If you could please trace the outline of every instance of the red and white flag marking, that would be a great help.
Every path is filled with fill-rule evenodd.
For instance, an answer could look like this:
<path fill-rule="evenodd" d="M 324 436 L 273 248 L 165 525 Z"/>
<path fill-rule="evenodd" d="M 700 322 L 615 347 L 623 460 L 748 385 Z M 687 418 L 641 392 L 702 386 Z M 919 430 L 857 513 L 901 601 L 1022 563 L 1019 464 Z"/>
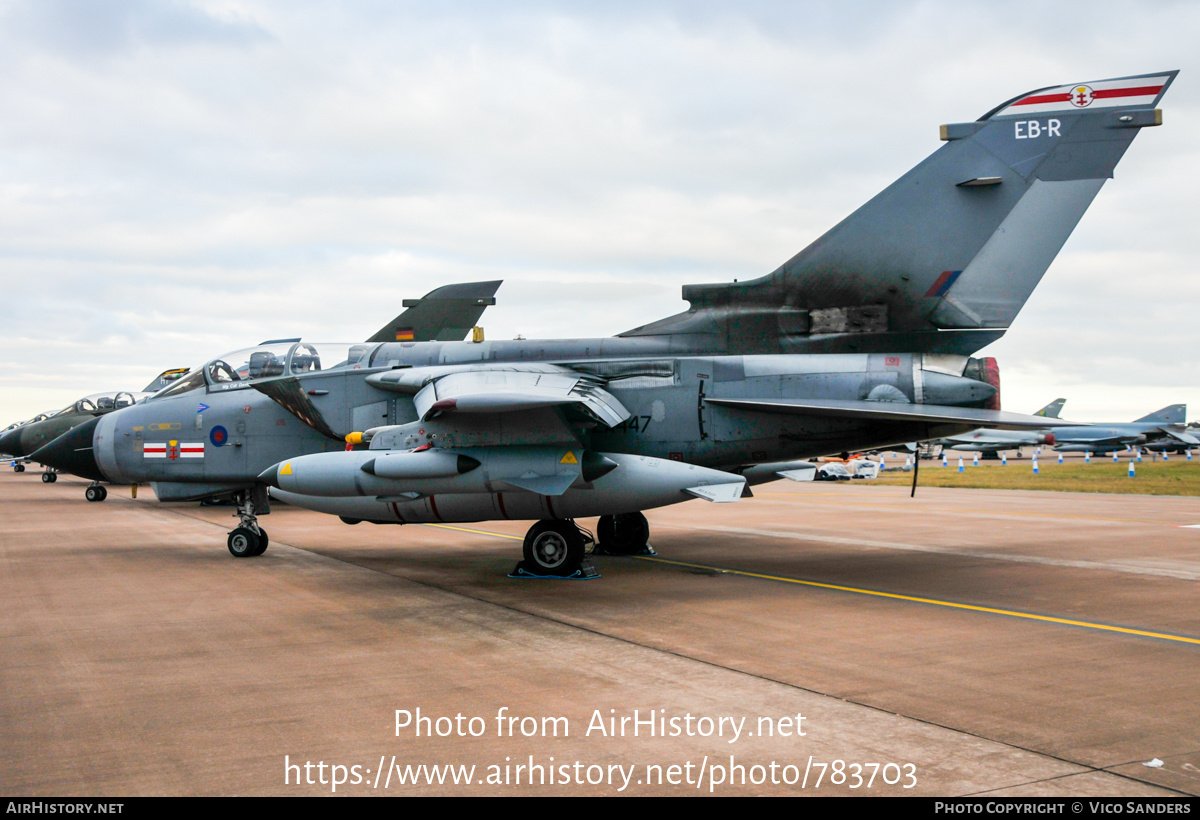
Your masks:
<path fill-rule="evenodd" d="M 205 446 L 203 442 L 185 442 L 171 441 L 169 442 L 146 442 L 143 446 L 143 456 L 147 459 L 153 458 L 157 459 L 174 460 L 185 458 L 203 458 Z"/>
<path fill-rule="evenodd" d="M 1060 86 L 1031 93 L 1014 101 L 993 115 L 994 117 L 1119 107 L 1153 106 L 1171 77 L 1170 73 L 1156 76 L 1144 76 Z"/>

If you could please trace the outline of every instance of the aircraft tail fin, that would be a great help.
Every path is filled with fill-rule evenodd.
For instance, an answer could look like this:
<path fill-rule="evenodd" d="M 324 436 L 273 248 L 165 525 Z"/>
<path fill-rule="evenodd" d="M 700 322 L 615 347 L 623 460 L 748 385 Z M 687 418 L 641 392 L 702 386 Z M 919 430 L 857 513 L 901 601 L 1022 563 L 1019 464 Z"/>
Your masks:
<path fill-rule="evenodd" d="M 1060 418 L 1060 414 L 1066 400 L 1065 398 L 1058 398 L 1033 414 L 1037 416 L 1056 419 Z"/>
<path fill-rule="evenodd" d="M 690 311 L 621 335 L 725 335 L 726 352 L 883 352 L 903 337 L 907 349 L 968 355 L 1001 335 L 1008 328 L 1135 136 L 1143 128 L 1162 124 L 1157 105 L 1178 72 L 1165 72 L 1038 89 L 1007 101 L 973 122 L 941 126 L 942 147 L 771 274 L 741 283 L 684 286 L 683 297 L 691 303 Z"/>
<path fill-rule="evenodd" d="M 435 289 L 419 299 L 402 301 L 406 310 L 366 340 L 370 342 L 420 341 L 462 341 L 476 324 L 486 308 L 495 304 L 494 296 L 503 280 L 448 285 Z"/>
<path fill-rule="evenodd" d="M 189 372 L 190 368 L 185 367 L 165 370 L 157 376 L 140 392 L 147 393 L 153 393 L 158 391 L 177 380 Z"/>
<path fill-rule="evenodd" d="M 1163 408 L 1139 419 L 1134 420 L 1135 423 L 1184 424 L 1186 415 L 1186 404 L 1175 404 Z"/>

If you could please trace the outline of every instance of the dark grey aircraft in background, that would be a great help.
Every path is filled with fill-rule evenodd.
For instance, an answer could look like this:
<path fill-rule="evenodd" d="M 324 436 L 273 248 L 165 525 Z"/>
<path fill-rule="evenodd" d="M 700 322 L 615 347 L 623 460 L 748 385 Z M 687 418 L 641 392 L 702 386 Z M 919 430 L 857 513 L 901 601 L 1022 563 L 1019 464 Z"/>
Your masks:
<path fill-rule="evenodd" d="M 1054 450 L 1066 452 L 1082 452 L 1107 453 L 1132 447 L 1173 448 L 1186 448 L 1200 445 L 1196 429 L 1186 427 L 1186 404 L 1174 404 L 1129 423 L 1098 423 L 1063 428 L 1051 427 L 1048 432 L 1054 436 Z"/>
<path fill-rule="evenodd" d="M 1043 89 L 1017 96 L 973 122 L 942 126 L 944 146 L 773 273 L 750 282 L 685 286 L 690 310 L 609 338 L 587 339 L 267 346 L 212 361 L 149 400 L 75 429 L 34 455 L 60 469 L 117 483 L 153 481 L 160 499 L 233 497 L 240 521 L 226 542 L 235 557 L 260 555 L 269 541 L 256 516 L 269 510 L 267 487 L 287 503 L 335 514 L 352 523 L 465 522 L 507 518 L 537 521 L 525 536 L 523 570 L 538 575 L 578 575 L 586 540 L 573 518 L 599 515 L 599 545 L 612 553 L 646 549 L 648 530 L 643 510 L 697 497 L 718 502 L 738 500 L 749 484 L 776 478 L 798 459 L 842 451 L 860 451 L 952 435 L 980 427 L 1041 428 L 1046 419 L 1000 412 L 996 360 L 970 356 L 1005 332 L 1136 134 L 1162 121 L 1156 106 L 1177 73 L 1172 71 Z"/>
<path fill-rule="evenodd" d="M 1190 454 L 1193 444 L 1189 442 L 1181 442 L 1176 436 L 1161 438 L 1148 441 L 1142 447 L 1148 451 L 1166 453 L 1170 452 L 1181 453 L 1185 452 Z M 1184 433 L 1200 442 L 1200 422 L 1192 422 L 1185 425 L 1173 425 L 1173 431 Z"/>
<path fill-rule="evenodd" d="M 495 304 L 495 294 L 502 281 L 492 281 L 449 285 L 435 289 L 419 299 L 403 299 L 405 310 L 369 338 L 371 342 L 406 340 L 425 341 L 451 339 L 460 341 L 471 331 L 488 306 Z M 162 372 L 140 392 L 114 392 L 87 396 L 54 413 L 45 414 L 20 425 L 14 425 L 0 436 L 0 452 L 17 457 L 13 462 L 14 471 L 23 472 L 31 454 L 67 431 L 98 416 L 129 406 L 148 397 L 181 379 L 190 372 L 190 368 L 177 368 Z M 97 479 L 84 492 L 88 501 L 104 501 L 108 491 Z M 44 482 L 53 483 L 57 477 L 52 467 L 41 474 Z M 238 378 L 247 378 L 253 362 L 246 362 L 237 373 Z M 284 344 L 298 343 L 300 339 L 291 339 Z"/>
<path fill-rule="evenodd" d="M 14 457 L 13 468 L 15 472 L 23 472 L 30 454 L 69 430 L 96 417 L 131 405 L 140 399 L 148 397 L 152 393 L 119 391 L 111 393 L 99 393 L 84 397 L 56 412 L 39 416 L 0 435 L 0 451 Z M 51 468 L 42 473 L 42 482 L 53 483 L 56 479 L 56 474 Z"/>
<path fill-rule="evenodd" d="M 30 454 L 72 428 L 95 417 L 130 405 L 153 394 L 188 372 L 188 367 L 164 371 L 139 392 L 117 391 L 89 395 L 57 411 L 42 413 L 27 421 L 11 425 L 0 433 L 0 453 L 11 458 L 11 465 L 16 473 L 24 472 L 26 464 L 31 463 Z M 98 491 L 91 487 L 87 493 L 88 500 L 103 500 L 106 494 L 102 487 Z M 58 476 L 53 469 L 47 469 L 42 474 L 43 483 L 54 483 Z"/>
<path fill-rule="evenodd" d="M 930 443 L 948 449 L 972 452 L 979 452 L 995 456 L 999 451 L 1017 449 L 1026 446 L 1053 445 L 1055 440 L 1053 434 L 1047 430 L 1002 430 L 981 428 L 966 433 L 941 439 Z M 1057 420 L 1066 399 L 1058 398 L 1035 413 L 1035 416 Z"/>
<path fill-rule="evenodd" d="M 19 429 L 25 425 L 34 423 L 48 418 L 58 411 L 48 411 L 40 413 L 29 419 L 13 423 L 0 432 L 0 439 L 13 431 Z M 0 455 L 4 456 L 6 459 L 14 455 L 0 448 Z M 14 462 L 12 466 L 16 467 L 18 462 Z M 23 472 L 23 467 L 16 472 Z"/>
<path fill-rule="evenodd" d="M 15 472 L 24 472 L 26 463 L 30 463 L 29 455 L 65 432 L 93 418 L 131 405 L 151 395 L 187 372 L 189 368 L 178 368 L 162 372 L 140 391 L 112 391 L 86 396 L 57 411 L 41 414 L 23 423 L 11 426 L 0 435 L 0 453 L 15 457 L 11 464 Z M 42 475 L 42 482 L 53 483 L 57 477 L 53 469 L 47 469 Z M 88 500 L 97 500 L 95 490 L 88 490 Z"/>

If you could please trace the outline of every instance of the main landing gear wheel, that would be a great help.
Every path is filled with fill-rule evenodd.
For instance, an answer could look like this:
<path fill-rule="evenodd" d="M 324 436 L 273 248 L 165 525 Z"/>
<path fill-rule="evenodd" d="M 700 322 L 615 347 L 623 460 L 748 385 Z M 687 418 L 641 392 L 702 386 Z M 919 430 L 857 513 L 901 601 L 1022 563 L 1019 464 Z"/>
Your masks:
<path fill-rule="evenodd" d="M 645 516 L 639 512 L 602 516 L 599 520 L 597 530 L 599 553 L 613 555 L 652 555 L 656 554 L 648 543 L 649 535 L 649 525 Z"/>
<path fill-rule="evenodd" d="M 57 474 L 52 472 L 46 472 L 42 474 L 41 479 L 45 483 L 52 483 L 56 482 L 57 478 Z"/>
<path fill-rule="evenodd" d="M 258 556 L 262 555 L 268 547 L 269 543 L 269 537 L 267 531 L 260 528 L 258 533 L 259 537 L 259 543 L 253 555 Z"/>
<path fill-rule="evenodd" d="M 585 545 L 584 536 L 573 521 L 542 520 L 532 526 L 525 537 L 523 545 L 524 559 L 513 572 L 514 577 L 585 578 L 598 576 L 589 564 L 585 567 Z"/>
<path fill-rule="evenodd" d="M 101 485 L 95 484 L 87 487 L 85 491 L 85 496 L 88 502 L 101 502 L 105 500 L 107 496 L 107 489 Z"/>
<path fill-rule="evenodd" d="M 14 472 L 21 473 L 25 471 L 25 466 L 22 464 L 15 464 L 13 467 Z"/>

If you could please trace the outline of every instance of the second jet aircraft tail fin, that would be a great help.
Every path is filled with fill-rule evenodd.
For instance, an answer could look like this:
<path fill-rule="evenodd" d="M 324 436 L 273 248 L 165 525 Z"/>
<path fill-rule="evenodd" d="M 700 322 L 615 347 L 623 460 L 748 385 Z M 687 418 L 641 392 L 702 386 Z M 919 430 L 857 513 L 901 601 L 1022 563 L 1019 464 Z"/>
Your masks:
<path fill-rule="evenodd" d="M 1135 423 L 1184 424 L 1186 415 L 1186 404 L 1175 404 L 1163 408 L 1141 418 L 1134 420 Z"/>
<path fill-rule="evenodd" d="M 188 373 L 191 369 L 186 368 L 175 368 L 164 371 L 154 378 L 141 392 L 148 393 L 153 393 L 158 391 L 177 380 Z"/>
<path fill-rule="evenodd" d="M 811 351 L 882 351 L 898 349 L 967 354 L 1004 334 L 1137 133 L 1162 121 L 1157 105 L 1178 72 L 1165 72 L 1046 88 L 1020 95 L 988 112 L 977 121 L 941 126 L 942 147 L 771 274 L 745 283 L 684 286 L 691 311 L 621 335 L 724 335 L 729 353 Z"/>
<path fill-rule="evenodd" d="M 1059 419 L 1061 411 L 1065 404 L 1066 398 L 1057 398 L 1034 414 L 1035 416 Z"/>
<path fill-rule="evenodd" d="M 476 323 L 487 307 L 496 303 L 494 296 L 503 280 L 448 285 L 433 290 L 420 299 L 403 301 L 406 310 L 366 340 L 372 342 L 418 341 L 462 341 Z"/>

